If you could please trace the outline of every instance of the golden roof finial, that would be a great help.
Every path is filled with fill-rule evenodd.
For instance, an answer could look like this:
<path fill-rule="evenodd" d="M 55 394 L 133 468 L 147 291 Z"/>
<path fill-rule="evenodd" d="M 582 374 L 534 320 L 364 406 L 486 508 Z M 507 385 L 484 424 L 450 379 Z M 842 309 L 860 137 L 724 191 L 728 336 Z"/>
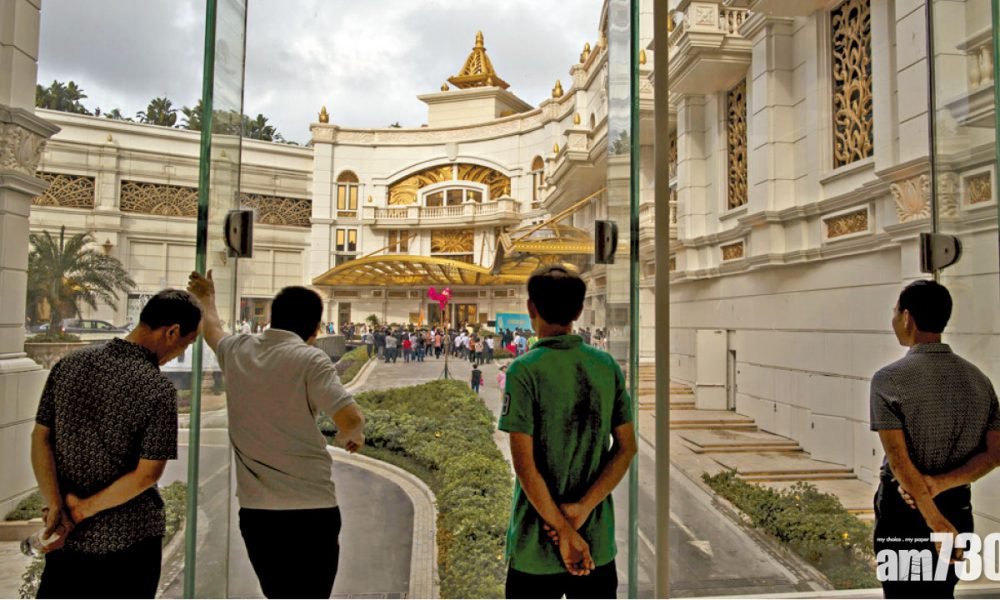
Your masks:
<path fill-rule="evenodd" d="M 646 52 L 645 54 L 645 49 L 640 49 L 640 51 L 638 61 L 640 65 L 645 65 L 647 61 Z"/>
<path fill-rule="evenodd" d="M 440 90 L 443 92 L 449 91 L 450 89 L 447 83 L 443 83 L 441 86 Z"/>
<path fill-rule="evenodd" d="M 580 125 L 581 123 L 581 117 L 579 113 L 575 113 L 573 119 L 573 124 L 576 125 Z"/>
<path fill-rule="evenodd" d="M 329 114 L 325 105 L 323 105 L 319 114 L 319 123 L 329 123 Z"/>
<path fill-rule="evenodd" d="M 585 45 L 583 50 L 580 56 L 580 63 L 585 63 L 589 57 L 591 53 L 591 47 L 588 41 Z"/>
<path fill-rule="evenodd" d="M 552 91 L 552 98 L 559 98 L 563 96 L 564 92 L 560 80 L 557 80 L 554 87 Z"/>
<path fill-rule="evenodd" d="M 553 152 L 554 154 L 558 154 L 560 151 L 560 147 L 558 143 L 555 143 L 553 147 Z"/>
<path fill-rule="evenodd" d="M 462 69 L 457 75 L 449 78 L 448 82 L 460 89 L 465 89 L 477 87 L 499 87 L 506 90 L 510 85 L 498 76 L 486 52 L 483 35 L 481 31 L 476 34 L 476 44 L 466 60 Z"/>

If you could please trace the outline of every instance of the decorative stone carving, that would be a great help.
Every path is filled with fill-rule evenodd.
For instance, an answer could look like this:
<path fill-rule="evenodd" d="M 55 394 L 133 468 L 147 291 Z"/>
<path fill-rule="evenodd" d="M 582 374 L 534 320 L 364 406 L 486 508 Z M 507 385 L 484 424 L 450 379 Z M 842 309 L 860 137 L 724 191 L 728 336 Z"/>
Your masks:
<path fill-rule="evenodd" d="M 745 79 L 729 92 L 727 98 L 728 124 L 727 128 L 728 160 L 728 208 L 732 209 L 746 204 L 748 199 L 747 144 L 747 118 L 746 85 Z"/>
<path fill-rule="evenodd" d="M 930 180 L 928 174 L 895 183 L 889 187 L 894 199 L 898 216 L 901 223 L 929 218 L 931 210 L 930 203 Z"/>
<path fill-rule="evenodd" d="M 289 198 L 258 194 L 240 193 L 240 201 L 242 206 L 255 209 L 256 221 L 263 224 L 293 226 L 306 228 L 311 227 L 312 201 L 305 199 Z"/>
<path fill-rule="evenodd" d="M 46 138 L 30 131 L 14 123 L 1 123 L 0 128 L 0 170 L 6 170 L 15 171 L 31 177 L 35 177 L 38 164 L 45 144 Z"/>
<path fill-rule="evenodd" d="M 943 217 L 954 217 L 958 215 L 959 193 L 959 179 L 957 174 L 953 172 L 940 172 L 936 174 L 937 186 L 938 214 Z"/>
<path fill-rule="evenodd" d="M 856 210 L 843 214 L 828 218 L 823 220 L 826 230 L 826 239 L 834 239 L 848 235 L 866 232 L 869 230 L 869 213 L 867 207 L 863 207 Z"/>
<path fill-rule="evenodd" d="M 740 259 L 744 257 L 744 243 L 742 241 L 731 244 L 721 246 L 722 260 L 725 261 Z"/>
<path fill-rule="evenodd" d="M 872 89 L 870 0 L 847 0 L 831 12 L 833 65 L 834 167 L 840 167 L 873 156 L 873 108 Z"/>
<path fill-rule="evenodd" d="M 120 207 L 123 212 L 130 212 L 166 216 L 197 217 L 198 201 L 198 192 L 197 188 L 132 181 L 122 181 L 120 193 Z"/>
<path fill-rule="evenodd" d="M 966 204 L 972 205 L 989 202 L 993 199 L 991 172 L 988 171 L 969 176 L 964 178 L 964 184 Z"/>
<path fill-rule="evenodd" d="M 694 7 L 694 17 L 693 21 L 696 26 L 711 27 L 717 26 L 718 20 L 718 14 L 715 5 L 700 5 Z"/>
<path fill-rule="evenodd" d="M 95 205 L 95 177 L 90 177 L 59 174 L 42 172 L 37 172 L 35 176 L 48 182 L 49 186 L 45 193 L 32 199 L 32 206 L 53 206 L 71 208 L 93 209 Z"/>

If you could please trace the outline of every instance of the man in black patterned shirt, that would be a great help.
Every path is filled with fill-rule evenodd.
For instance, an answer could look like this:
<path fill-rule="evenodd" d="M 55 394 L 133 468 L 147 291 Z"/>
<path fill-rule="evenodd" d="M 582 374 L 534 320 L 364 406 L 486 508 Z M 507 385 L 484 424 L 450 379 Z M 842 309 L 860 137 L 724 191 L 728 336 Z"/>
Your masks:
<path fill-rule="evenodd" d="M 177 390 L 158 368 L 182 353 L 199 333 L 202 306 L 186 291 L 165 290 L 152 297 L 141 312 L 139 325 L 124 338 L 75 352 L 60 360 L 50 372 L 38 409 L 32 439 L 31 460 L 40 491 L 46 505 L 45 537 L 58 533 L 59 539 L 47 546 L 47 559 L 38 592 L 38 598 L 93 597 L 154 597 L 159 579 L 161 558 L 161 543 L 165 528 L 164 506 L 156 486 L 168 460 L 177 458 Z"/>
<path fill-rule="evenodd" d="M 946 580 L 932 581 L 937 554 L 930 538 L 932 532 L 954 534 L 974 531 L 970 484 L 1000 465 L 1000 408 L 991 382 L 976 366 L 953 353 L 940 337 L 951 315 L 952 301 L 947 288 L 933 281 L 918 280 L 904 288 L 893 311 L 892 327 L 899 343 L 910 348 L 905 357 L 879 370 L 871 379 L 871 429 L 877 431 L 886 454 L 875 504 L 874 546 L 885 598 L 951 598 L 958 579 L 954 569 L 948 567 Z M 911 560 L 899 560 L 924 553 L 929 561 L 914 569 Z"/>

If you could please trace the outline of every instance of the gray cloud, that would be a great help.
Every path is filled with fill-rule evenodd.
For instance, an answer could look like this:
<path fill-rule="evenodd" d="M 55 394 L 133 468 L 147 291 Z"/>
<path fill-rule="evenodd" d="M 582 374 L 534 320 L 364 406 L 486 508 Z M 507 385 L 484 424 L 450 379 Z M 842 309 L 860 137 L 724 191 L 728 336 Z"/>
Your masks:
<path fill-rule="evenodd" d="M 446 1 L 367 0 L 363 2 L 308 0 L 253 0 L 249 2 L 245 113 L 264 113 L 286 138 L 304 143 L 321 105 L 327 105 L 334 123 L 351 127 L 383 127 L 397 121 L 406 126 L 418 126 L 426 121 L 426 107 L 415 96 L 437 91 L 444 80 L 457 73 L 474 44 L 476 30 L 483 30 L 488 52 L 497 71 L 511 86 L 510 90 L 534 106 L 548 97 L 556 78 L 569 88 L 569 69 L 577 60 L 584 43 L 596 41 L 601 0 L 509 0 L 499 3 L 488 0 Z M 90 97 L 83 103 L 89 108 L 120 109 L 128 115 L 144 109 L 151 97 L 166 95 L 178 106 L 194 104 L 200 95 L 204 4 L 193 0 L 103 0 L 96 2 L 45 0 L 42 12 L 39 82 L 45 84 L 54 79 L 76 81 Z"/>

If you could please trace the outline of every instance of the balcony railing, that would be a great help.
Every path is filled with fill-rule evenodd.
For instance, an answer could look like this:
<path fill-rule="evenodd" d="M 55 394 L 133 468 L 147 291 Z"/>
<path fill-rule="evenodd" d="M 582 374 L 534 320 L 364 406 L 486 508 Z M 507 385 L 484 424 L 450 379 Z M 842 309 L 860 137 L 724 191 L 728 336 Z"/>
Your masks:
<path fill-rule="evenodd" d="M 391 226 L 405 225 L 412 226 L 468 223 L 466 224 L 489 224 L 514 223 L 520 220 L 520 206 L 516 200 L 509 198 L 502 198 L 495 201 L 480 203 L 470 202 L 452 206 L 427 207 L 414 205 L 402 207 L 364 207 L 363 219 L 367 224 Z"/>
<path fill-rule="evenodd" d="M 718 0 L 692 0 L 681 2 L 672 16 L 674 28 L 668 37 L 671 85 L 673 91 L 685 94 L 703 94 L 719 92 L 730 88 L 745 75 L 750 62 L 751 43 L 740 34 L 740 28 L 752 14 L 747 8 L 725 6 Z"/>

